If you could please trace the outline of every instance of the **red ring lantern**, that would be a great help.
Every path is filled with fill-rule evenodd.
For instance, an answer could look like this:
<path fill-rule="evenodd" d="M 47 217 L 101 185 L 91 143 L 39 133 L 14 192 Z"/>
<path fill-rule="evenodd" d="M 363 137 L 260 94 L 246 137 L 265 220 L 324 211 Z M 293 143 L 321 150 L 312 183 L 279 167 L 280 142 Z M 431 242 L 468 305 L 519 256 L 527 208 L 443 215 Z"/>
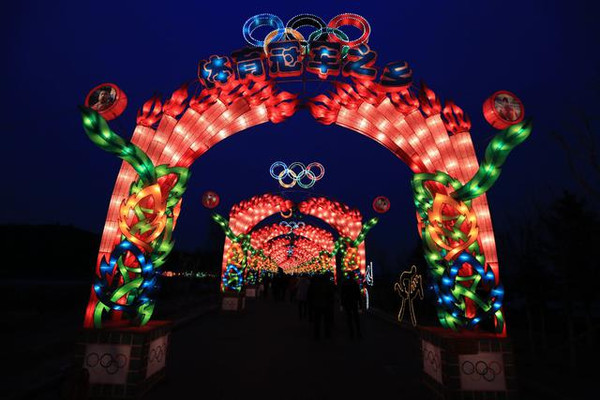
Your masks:
<path fill-rule="evenodd" d="M 103 83 L 93 88 L 87 95 L 85 101 L 85 106 L 96 111 L 107 121 L 115 119 L 123 113 L 127 105 L 127 97 L 123 91 L 116 85 L 111 83 Z"/>
<path fill-rule="evenodd" d="M 383 196 L 377 196 L 373 201 L 372 206 L 375 212 L 382 214 L 387 212 L 390 208 L 390 201 L 387 197 Z"/>
<path fill-rule="evenodd" d="M 516 95 L 511 92 L 502 90 L 504 91 L 497 91 L 484 102 L 483 107 L 483 114 L 488 123 L 493 127 L 500 130 L 505 129 L 520 122 L 524 119 L 524 107 L 522 102 Z"/>
<path fill-rule="evenodd" d="M 216 192 L 212 191 L 207 191 L 203 194 L 202 199 L 202 204 L 205 208 L 212 209 L 213 209 L 218 206 L 220 202 L 220 198 L 219 196 Z"/>
<path fill-rule="evenodd" d="M 348 25 L 359 29 L 362 31 L 361 35 L 358 39 L 350 41 L 343 40 L 333 33 L 329 33 L 329 39 L 333 42 L 341 43 L 342 45 L 346 45 L 352 48 L 357 46 L 363 43 L 367 43 L 371 32 L 371 29 L 369 24 L 365 18 L 359 15 L 350 13 L 344 13 L 333 18 L 328 24 L 329 28 L 339 29 L 342 26 Z"/>

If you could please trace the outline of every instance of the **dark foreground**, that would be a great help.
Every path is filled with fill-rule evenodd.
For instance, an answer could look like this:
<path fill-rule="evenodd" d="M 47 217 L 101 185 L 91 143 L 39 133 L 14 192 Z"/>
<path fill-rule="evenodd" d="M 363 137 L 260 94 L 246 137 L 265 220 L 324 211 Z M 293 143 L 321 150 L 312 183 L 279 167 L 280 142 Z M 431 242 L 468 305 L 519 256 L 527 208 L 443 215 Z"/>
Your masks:
<path fill-rule="evenodd" d="M 314 340 L 309 322 L 298 318 L 296 304 L 258 300 L 247 302 L 247 310 L 240 314 L 211 313 L 172 334 L 166 381 L 154 388 L 145 398 L 150 399 L 206 398 L 217 399 L 320 399 L 324 398 L 357 399 L 367 396 L 400 396 L 404 398 L 428 398 L 420 382 L 420 359 L 418 343 L 414 334 L 396 325 L 370 315 L 361 315 L 363 340 L 350 340 L 343 313 L 336 312 L 331 339 Z"/>

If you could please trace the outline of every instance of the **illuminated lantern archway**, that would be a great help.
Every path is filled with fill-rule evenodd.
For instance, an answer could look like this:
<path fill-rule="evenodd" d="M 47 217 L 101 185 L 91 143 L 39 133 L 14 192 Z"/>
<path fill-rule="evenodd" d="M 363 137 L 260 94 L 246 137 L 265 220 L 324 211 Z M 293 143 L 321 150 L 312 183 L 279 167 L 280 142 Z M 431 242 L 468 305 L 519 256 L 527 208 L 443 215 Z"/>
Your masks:
<path fill-rule="evenodd" d="M 353 209 L 346 205 L 323 197 L 307 199 L 296 205 L 278 195 L 264 194 L 235 204 L 231 209 L 228 220 L 215 213 L 214 220 L 220 224 L 226 234 L 222 265 L 222 292 L 232 291 L 239 292 L 240 288 L 236 279 L 232 280 L 233 286 L 229 285 L 226 276 L 232 269 L 243 271 L 247 268 L 254 269 L 253 264 L 260 259 L 269 259 L 270 268 L 280 267 L 287 272 L 296 272 L 323 269 L 330 269 L 335 273 L 335 255 L 339 250 L 343 256 L 342 270 L 353 273 L 361 283 L 365 275 L 365 253 L 364 240 L 367 233 L 378 222 L 376 217 L 363 224 L 363 217 L 359 210 Z M 340 236 L 334 243 L 333 237 L 329 232 L 303 222 L 288 222 L 284 220 L 279 224 L 269 225 L 253 231 L 258 224 L 267 218 L 278 213 L 286 217 L 291 216 L 294 210 L 303 215 L 315 217 L 330 225 Z M 292 246 L 292 255 L 283 251 L 284 247 L 289 252 Z M 235 258 L 241 252 L 245 257 Z M 233 259 L 240 262 L 231 264 Z"/>
<path fill-rule="evenodd" d="M 276 79 L 307 74 L 318 80 L 341 76 L 348 81 L 335 81 L 333 92 L 316 96 L 306 103 L 315 120 L 327 125 L 336 124 L 358 132 L 376 141 L 395 154 L 414 172 L 413 185 L 419 230 L 423 240 L 432 283 L 438 297 L 438 316 L 443 326 L 455 329 L 475 327 L 481 320 L 494 318 L 497 333 L 503 333 L 505 328 L 501 307 L 503 294 L 492 224 L 485 193 L 496 180 L 509 152 L 528 137 L 532 128 L 528 120 L 514 124 L 498 133 L 487 148 L 482 165 L 478 163 L 469 131 L 471 126 L 469 119 L 457 105 L 448 100 L 444 105 L 432 90 L 424 86 L 417 90 L 412 85 L 412 71 L 405 61 L 390 62 L 383 69 L 375 66 L 377 55 L 367 44 L 371 27 L 363 17 L 343 13 L 305 38 L 291 26 L 285 28 L 279 18 L 267 15 L 254 16 L 244 27 L 244 36 L 252 46 L 233 53 L 232 57 L 212 56 L 198 64 L 198 78 L 203 88 L 191 98 L 187 86 L 178 89 L 163 103 L 156 97 L 145 103 L 138 114 L 136 127 L 129 142 L 112 132 L 105 120 L 94 110 L 82 107 L 83 125 L 90 139 L 103 149 L 124 159 L 111 197 L 96 267 L 96 276 L 85 318 L 85 327 L 99 327 L 106 316 L 119 320 L 124 314 L 143 324 L 150 319 L 154 305 L 152 294 L 156 273 L 173 247 L 172 237 L 192 163 L 214 145 L 238 132 L 267 122 L 280 123 L 295 113 L 300 105 L 296 95 L 277 88 Z M 260 209 L 249 213 L 240 211 L 230 223 L 231 229 L 241 234 L 269 215 L 290 209 L 283 199 L 269 198 Z M 263 42 L 252 36 L 255 28 L 269 24 L 274 30 Z M 344 25 L 356 26 L 363 32 L 357 40 L 350 40 L 339 28 Z M 307 203 L 303 212 L 318 216 L 322 213 L 317 204 Z M 348 231 L 349 237 L 360 231 L 350 219 L 350 225 L 340 224 L 339 229 Z M 338 223 L 337 216 L 320 215 L 332 224 Z"/>

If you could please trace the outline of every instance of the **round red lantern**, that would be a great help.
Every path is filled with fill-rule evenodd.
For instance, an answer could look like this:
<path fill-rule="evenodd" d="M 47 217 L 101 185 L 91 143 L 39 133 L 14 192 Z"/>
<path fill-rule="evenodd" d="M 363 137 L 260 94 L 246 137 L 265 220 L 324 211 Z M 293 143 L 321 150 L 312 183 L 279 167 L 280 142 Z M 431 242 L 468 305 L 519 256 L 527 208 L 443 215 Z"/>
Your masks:
<path fill-rule="evenodd" d="M 90 91 L 86 97 L 85 102 L 85 106 L 96 111 L 106 120 L 113 120 L 123 113 L 127 105 L 127 97 L 123 91 L 116 85 L 111 83 L 104 83 L 97 86 Z"/>
<path fill-rule="evenodd" d="M 203 194 L 202 199 L 202 205 L 207 208 L 212 209 L 218 206 L 220 199 L 219 195 L 216 192 L 212 191 L 207 191 Z"/>
<path fill-rule="evenodd" d="M 372 206 L 375 212 L 380 213 L 386 213 L 390 208 L 390 201 L 387 197 L 383 196 L 377 196 L 373 201 Z"/>
<path fill-rule="evenodd" d="M 483 107 L 483 114 L 488 123 L 497 129 L 505 129 L 520 122 L 524 119 L 524 106 L 520 99 L 514 94 L 508 91 L 497 91 L 484 102 Z"/>

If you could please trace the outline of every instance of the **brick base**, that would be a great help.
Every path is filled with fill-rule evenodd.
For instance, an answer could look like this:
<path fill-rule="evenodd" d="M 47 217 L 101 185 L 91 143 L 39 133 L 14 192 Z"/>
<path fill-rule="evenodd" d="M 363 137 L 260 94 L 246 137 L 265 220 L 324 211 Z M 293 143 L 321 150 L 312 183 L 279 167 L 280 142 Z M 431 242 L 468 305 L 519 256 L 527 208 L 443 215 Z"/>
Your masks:
<path fill-rule="evenodd" d="M 82 365 L 89 373 L 89 398 L 102 398 L 136 399 L 140 397 L 156 384 L 164 378 L 171 323 L 170 321 L 152 321 L 142 327 L 127 327 L 120 324 L 109 324 L 101 329 L 86 329 L 82 330 L 77 346 L 75 365 Z"/>
<path fill-rule="evenodd" d="M 492 334 L 465 332 L 456 333 L 447 329 L 420 327 L 420 334 L 423 362 L 423 380 L 435 399 L 518 399 L 518 394 L 515 369 L 511 343 L 508 338 Z"/>

